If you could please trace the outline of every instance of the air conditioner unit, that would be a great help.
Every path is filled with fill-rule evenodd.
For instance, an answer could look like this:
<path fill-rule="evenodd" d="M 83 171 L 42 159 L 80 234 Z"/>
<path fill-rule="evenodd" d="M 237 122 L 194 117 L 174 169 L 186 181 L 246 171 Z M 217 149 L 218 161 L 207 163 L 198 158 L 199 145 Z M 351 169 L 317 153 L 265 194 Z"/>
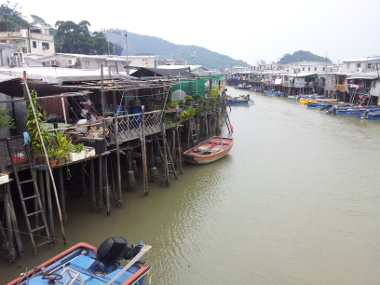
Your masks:
<path fill-rule="evenodd" d="M 357 67 L 356 72 L 362 72 L 362 68 L 358 68 Z"/>
<path fill-rule="evenodd" d="M 51 66 L 58 66 L 58 62 L 55 60 L 51 60 L 49 61 L 50 65 Z"/>
<path fill-rule="evenodd" d="M 70 66 L 74 66 L 76 63 L 76 59 L 69 58 L 68 60 L 67 58 L 67 65 Z"/>
<path fill-rule="evenodd" d="M 17 65 L 17 56 L 10 56 L 9 59 L 9 66 L 12 67 L 18 66 Z"/>
<path fill-rule="evenodd" d="M 10 56 L 9 59 L 9 65 L 10 67 L 21 66 L 21 61 L 19 56 Z"/>

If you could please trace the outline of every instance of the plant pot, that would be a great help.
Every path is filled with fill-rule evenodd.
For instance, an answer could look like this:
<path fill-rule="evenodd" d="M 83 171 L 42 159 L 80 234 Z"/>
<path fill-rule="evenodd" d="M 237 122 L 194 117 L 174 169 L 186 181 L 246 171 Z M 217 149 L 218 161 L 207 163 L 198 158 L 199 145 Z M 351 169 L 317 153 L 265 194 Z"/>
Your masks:
<path fill-rule="evenodd" d="M 63 157 L 57 157 L 57 165 L 64 165 L 65 164 L 67 160 L 65 156 L 61 156 Z"/>
<path fill-rule="evenodd" d="M 45 166 L 47 165 L 45 156 L 37 156 L 37 163 L 40 165 Z"/>
<path fill-rule="evenodd" d="M 70 152 L 69 156 L 70 160 L 70 161 L 74 162 L 75 161 L 80 160 L 85 158 L 85 152 L 83 151 L 81 152 Z"/>
<path fill-rule="evenodd" d="M 50 160 L 49 162 L 51 167 L 56 167 L 57 165 L 57 160 Z"/>

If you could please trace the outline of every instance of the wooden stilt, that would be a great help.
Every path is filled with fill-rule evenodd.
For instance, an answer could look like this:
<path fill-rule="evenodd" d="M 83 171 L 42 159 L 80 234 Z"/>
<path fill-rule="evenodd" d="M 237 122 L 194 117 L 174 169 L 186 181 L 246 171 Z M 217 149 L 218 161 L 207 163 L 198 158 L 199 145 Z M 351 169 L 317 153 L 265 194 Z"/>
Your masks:
<path fill-rule="evenodd" d="M 115 127 L 116 147 L 116 157 L 117 177 L 117 184 L 116 182 L 117 188 L 117 200 L 116 204 L 118 208 L 122 206 L 122 201 L 121 182 L 121 178 L 120 159 L 120 154 L 119 137 L 119 133 L 118 114 L 116 98 L 116 93 L 114 90 L 113 95 L 113 100 L 115 119 Z"/>
<path fill-rule="evenodd" d="M 108 165 L 107 160 L 108 155 L 106 154 L 105 153 L 103 157 L 104 161 L 104 189 L 105 191 L 107 215 L 110 215 L 111 213 L 110 196 L 110 188 L 108 180 Z"/>
<path fill-rule="evenodd" d="M 6 224 L 7 228 L 6 233 L 7 231 L 5 242 L 6 240 L 7 249 L 6 247 L 7 253 L 7 259 L 11 262 L 15 262 L 17 257 L 13 242 L 13 232 L 11 216 L 11 212 L 10 201 L 11 197 L 9 196 L 7 192 L 3 192 L 4 210 L 5 210 Z"/>
<path fill-rule="evenodd" d="M 98 175 L 99 179 L 98 184 L 98 190 L 99 194 L 98 199 L 98 206 L 97 210 L 98 212 L 102 212 L 103 206 L 104 205 L 103 200 L 103 176 L 102 161 L 102 157 L 101 155 L 98 159 Z"/>
<path fill-rule="evenodd" d="M 80 165 L 82 170 L 81 173 L 82 190 L 82 194 L 84 197 L 87 193 L 86 183 L 86 179 L 85 174 L 86 174 L 85 167 L 86 169 L 86 164 L 85 162 L 81 162 Z"/>
<path fill-rule="evenodd" d="M 60 195 L 61 205 L 62 218 L 63 224 L 66 224 L 68 219 L 66 211 L 66 206 L 65 201 L 66 195 L 64 187 L 63 172 L 62 167 L 60 168 L 58 168 L 58 174 Z"/>
<path fill-rule="evenodd" d="M 47 206 L 47 210 L 49 218 L 50 231 L 53 242 L 55 242 L 55 234 L 54 221 L 52 205 L 52 201 L 50 183 L 50 177 L 48 174 L 41 171 L 42 175 L 45 174 L 46 192 Z M 60 169 L 59 172 L 63 171 L 64 170 Z"/>
<path fill-rule="evenodd" d="M 145 109 L 144 105 L 141 106 L 142 112 L 141 132 L 140 140 L 141 142 L 142 166 L 143 164 L 143 195 L 148 195 L 148 181 L 147 166 L 146 149 L 145 130 L 145 120 L 144 109 Z"/>
<path fill-rule="evenodd" d="M 94 159 L 91 159 L 90 162 L 90 196 L 91 202 L 90 200 L 91 205 L 91 209 L 93 212 L 96 208 L 96 204 L 95 187 L 95 176 L 94 163 Z"/>

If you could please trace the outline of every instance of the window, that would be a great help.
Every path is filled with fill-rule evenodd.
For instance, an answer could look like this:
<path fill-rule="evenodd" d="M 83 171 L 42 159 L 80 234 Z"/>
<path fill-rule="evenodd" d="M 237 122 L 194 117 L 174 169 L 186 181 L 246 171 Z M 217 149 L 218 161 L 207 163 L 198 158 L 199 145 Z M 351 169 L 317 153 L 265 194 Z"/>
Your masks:
<path fill-rule="evenodd" d="M 317 67 L 314 67 L 314 71 L 317 71 Z"/>
<path fill-rule="evenodd" d="M 37 48 L 37 42 L 36 41 L 32 41 L 32 46 L 33 48 Z"/>
<path fill-rule="evenodd" d="M 361 63 L 357 63 L 357 68 L 360 68 L 361 67 Z"/>
<path fill-rule="evenodd" d="M 42 46 L 43 50 L 45 50 L 49 49 L 49 43 L 43 42 L 42 41 Z"/>
<path fill-rule="evenodd" d="M 324 72 L 326 70 L 324 66 L 323 69 Z"/>
<path fill-rule="evenodd" d="M 302 71 L 305 71 L 305 67 L 304 68 L 303 66 Z"/>
<path fill-rule="evenodd" d="M 367 64 L 367 69 L 371 69 L 372 68 L 372 64 L 370 63 Z"/>
<path fill-rule="evenodd" d="M 310 69 L 312 68 L 308 67 L 308 71 L 312 70 Z"/>

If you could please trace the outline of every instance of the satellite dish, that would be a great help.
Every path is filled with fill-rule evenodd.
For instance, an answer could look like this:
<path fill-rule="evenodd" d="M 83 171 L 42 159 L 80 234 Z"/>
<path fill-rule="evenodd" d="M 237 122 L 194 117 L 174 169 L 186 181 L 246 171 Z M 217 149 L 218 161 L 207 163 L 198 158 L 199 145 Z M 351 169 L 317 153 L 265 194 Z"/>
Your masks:
<path fill-rule="evenodd" d="M 176 100 L 184 100 L 184 99 L 186 95 L 186 94 L 183 90 L 177 89 L 179 90 L 175 90 L 172 94 L 173 99 Z"/>

